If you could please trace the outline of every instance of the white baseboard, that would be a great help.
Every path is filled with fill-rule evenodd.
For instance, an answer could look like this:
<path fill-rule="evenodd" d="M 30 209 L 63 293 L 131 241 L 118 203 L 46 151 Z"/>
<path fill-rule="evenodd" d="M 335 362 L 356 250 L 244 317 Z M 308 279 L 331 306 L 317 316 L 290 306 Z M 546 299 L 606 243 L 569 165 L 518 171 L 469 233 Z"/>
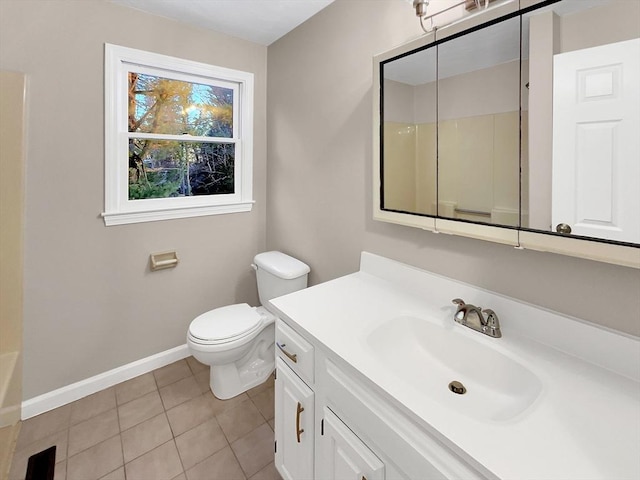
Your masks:
<path fill-rule="evenodd" d="M 22 420 L 24 420 L 72 402 L 99 391 L 169 364 L 189 356 L 188 346 L 185 344 L 133 362 L 94 376 L 24 401 L 22 403 Z"/>

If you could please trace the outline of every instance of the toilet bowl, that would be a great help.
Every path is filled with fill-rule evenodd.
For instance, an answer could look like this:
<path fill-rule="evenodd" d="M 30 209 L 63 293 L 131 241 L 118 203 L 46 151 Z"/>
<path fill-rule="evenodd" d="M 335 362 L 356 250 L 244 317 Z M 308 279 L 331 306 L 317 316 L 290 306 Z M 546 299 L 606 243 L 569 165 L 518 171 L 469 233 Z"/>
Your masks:
<path fill-rule="evenodd" d="M 210 386 L 217 398 L 224 399 L 231 398 L 265 381 L 273 370 L 275 323 L 275 316 L 262 307 L 251 307 L 246 303 L 222 307 L 205 313 L 196 318 L 190 326 L 187 337 L 187 344 L 193 356 L 200 362 L 210 366 Z"/>
<path fill-rule="evenodd" d="M 187 345 L 192 355 L 200 362 L 210 366 L 210 388 L 216 397 L 222 399 L 232 398 L 264 382 L 275 369 L 275 315 L 267 309 L 268 300 L 306 287 L 309 268 L 306 264 L 280 252 L 271 251 L 256 255 L 253 266 L 256 271 L 259 296 L 264 306 L 252 307 L 245 303 L 231 305 L 222 307 L 203 313 L 192 321 L 187 332 Z"/>

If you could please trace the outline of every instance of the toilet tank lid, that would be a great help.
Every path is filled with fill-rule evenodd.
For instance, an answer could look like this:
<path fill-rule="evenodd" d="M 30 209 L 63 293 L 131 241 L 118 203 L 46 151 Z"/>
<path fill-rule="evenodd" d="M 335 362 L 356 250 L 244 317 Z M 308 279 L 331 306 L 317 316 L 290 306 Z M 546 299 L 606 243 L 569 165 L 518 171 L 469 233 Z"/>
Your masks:
<path fill-rule="evenodd" d="M 294 279 L 309 273 L 311 268 L 304 263 L 290 256 L 278 251 L 271 251 L 258 254 L 254 257 L 254 261 L 257 266 L 278 277 L 284 279 Z"/>

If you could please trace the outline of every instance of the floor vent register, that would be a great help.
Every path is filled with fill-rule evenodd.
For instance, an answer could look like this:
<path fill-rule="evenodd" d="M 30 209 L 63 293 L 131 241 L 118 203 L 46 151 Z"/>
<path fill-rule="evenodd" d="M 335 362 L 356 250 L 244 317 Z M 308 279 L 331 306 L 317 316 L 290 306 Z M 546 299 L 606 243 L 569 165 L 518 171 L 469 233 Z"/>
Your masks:
<path fill-rule="evenodd" d="M 25 480 L 54 480 L 56 449 L 55 445 L 31 456 L 28 461 L 27 470 Z"/>

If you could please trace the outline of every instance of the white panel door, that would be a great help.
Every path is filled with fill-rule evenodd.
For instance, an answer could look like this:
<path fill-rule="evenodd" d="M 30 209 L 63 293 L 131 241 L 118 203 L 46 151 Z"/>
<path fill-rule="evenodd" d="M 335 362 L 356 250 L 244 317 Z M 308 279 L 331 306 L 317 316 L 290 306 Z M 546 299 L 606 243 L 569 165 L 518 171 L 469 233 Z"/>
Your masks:
<path fill-rule="evenodd" d="M 323 430 L 321 438 L 321 445 L 318 468 L 320 479 L 325 480 L 384 480 L 384 464 L 331 410 L 325 407 L 323 413 Z"/>
<path fill-rule="evenodd" d="M 640 38 L 613 44 L 554 55 L 553 159 L 552 218 L 554 228 L 559 224 L 568 224 L 574 234 L 626 242 L 640 243 Z"/>
<path fill-rule="evenodd" d="M 280 358 L 276 358 L 275 403 L 275 466 L 284 480 L 313 480 L 314 434 L 314 393 Z"/>

